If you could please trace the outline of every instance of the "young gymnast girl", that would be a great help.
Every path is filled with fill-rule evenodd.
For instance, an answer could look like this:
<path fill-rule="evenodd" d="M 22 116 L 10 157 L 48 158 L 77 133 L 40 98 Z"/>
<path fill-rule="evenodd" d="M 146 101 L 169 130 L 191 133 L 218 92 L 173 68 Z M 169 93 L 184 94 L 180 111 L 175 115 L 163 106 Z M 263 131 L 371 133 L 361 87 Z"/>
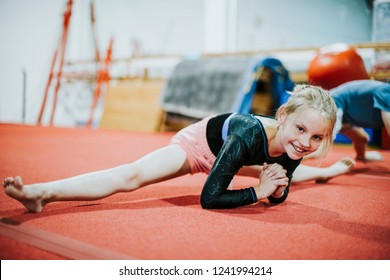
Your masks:
<path fill-rule="evenodd" d="M 318 87 L 310 86 L 295 86 L 295 94 L 277 110 L 276 119 L 246 114 L 229 113 L 206 118 L 179 131 L 172 139 L 170 144 L 147 155 L 134 162 L 109 169 L 85 174 L 66 179 L 44 183 L 24 185 L 20 177 L 6 178 L 3 183 L 7 195 L 19 201 L 31 212 L 39 212 L 49 203 L 57 201 L 84 200 L 97 200 L 121 192 L 129 192 L 147 185 L 191 173 L 203 172 L 209 174 L 201 193 L 201 204 L 203 208 L 210 209 L 232 208 L 251 204 L 266 198 L 272 203 L 282 203 L 287 197 L 292 175 L 303 157 L 321 148 L 323 156 L 328 151 L 332 142 L 332 133 L 336 119 L 336 106 L 328 92 Z M 261 166 L 258 185 L 238 190 L 229 190 L 229 185 L 235 175 L 253 175 L 252 165 Z"/>

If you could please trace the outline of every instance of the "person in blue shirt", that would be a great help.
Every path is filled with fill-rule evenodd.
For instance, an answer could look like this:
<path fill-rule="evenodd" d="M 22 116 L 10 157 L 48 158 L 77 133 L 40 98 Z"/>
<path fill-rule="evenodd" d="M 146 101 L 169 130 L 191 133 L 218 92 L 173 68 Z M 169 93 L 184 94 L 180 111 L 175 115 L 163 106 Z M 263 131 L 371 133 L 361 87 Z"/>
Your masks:
<path fill-rule="evenodd" d="M 369 141 L 369 136 L 363 128 L 371 128 L 380 130 L 384 128 L 390 137 L 390 84 L 384 82 L 373 80 L 357 80 L 348 82 L 330 90 L 332 96 L 338 109 L 341 121 L 341 126 L 338 132 L 348 137 L 352 141 L 356 154 L 356 160 L 366 161 L 377 160 L 383 160 L 382 156 L 379 152 L 373 151 L 367 151 L 367 145 Z"/>

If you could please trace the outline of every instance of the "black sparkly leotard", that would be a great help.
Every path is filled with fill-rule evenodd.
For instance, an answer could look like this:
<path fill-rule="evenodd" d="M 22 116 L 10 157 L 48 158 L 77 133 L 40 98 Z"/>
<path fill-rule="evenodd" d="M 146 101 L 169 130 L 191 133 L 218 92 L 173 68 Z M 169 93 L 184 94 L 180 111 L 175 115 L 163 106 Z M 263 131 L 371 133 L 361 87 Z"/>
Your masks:
<path fill-rule="evenodd" d="M 216 159 L 203 188 L 201 196 L 201 204 L 203 208 L 212 209 L 232 208 L 250 204 L 257 202 L 257 198 L 253 187 L 237 190 L 229 190 L 227 189 L 231 181 L 242 166 L 261 165 L 265 162 L 269 164 L 278 163 L 286 169 L 289 182 L 283 196 L 277 199 L 271 196 L 268 198 L 271 203 L 282 203 L 287 197 L 292 176 L 295 169 L 300 164 L 301 160 L 291 160 L 286 153 L 276 157 L 270 157 L 268 151 L 268 142 L 264 128 L 260 120 L 253 115 L 245 114 L 223 114 L 210 119 L 208 123 L 206 132 L 208 144 Z M 229 117 L 226 138 L 224 140 L 221 132 Z"/>

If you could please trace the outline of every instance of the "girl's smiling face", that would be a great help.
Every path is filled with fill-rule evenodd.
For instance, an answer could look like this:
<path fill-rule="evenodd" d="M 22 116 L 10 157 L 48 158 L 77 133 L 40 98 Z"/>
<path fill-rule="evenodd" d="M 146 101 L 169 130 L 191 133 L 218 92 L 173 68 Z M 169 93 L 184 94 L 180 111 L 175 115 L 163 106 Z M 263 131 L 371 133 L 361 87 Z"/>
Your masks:
<path fill-rule="evenodd" d="M 287 113 L 282 110 L 279 114 L 278 119 L 281 126 L 280 137 L 281 143 L 285 151 L 291 159 L 299 159 L 317 150 L 323 141 L 328 127 L 328 123 L 316 109 L 312 108 L 305 108 L 298 112 L 287 115 Z"/>

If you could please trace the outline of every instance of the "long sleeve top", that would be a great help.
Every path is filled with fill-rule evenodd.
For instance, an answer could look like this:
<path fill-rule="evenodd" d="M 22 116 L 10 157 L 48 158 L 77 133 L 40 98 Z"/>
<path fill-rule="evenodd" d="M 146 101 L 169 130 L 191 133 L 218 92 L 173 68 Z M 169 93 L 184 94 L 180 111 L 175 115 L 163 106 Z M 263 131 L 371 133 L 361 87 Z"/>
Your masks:
<path fill-rule="evenodd" d="M 201 198 L 201 204 L 203 208 L 213 209 L 232 208 L 247 205 L 257 202 L 256 194 L 253 187 L 237 190 L 228 190 L 228 187 L 234 176 L 243 166 L 258 165 L 262 165 L 265 161 L 269 164 L 278 163 L 286 169 L 289 182 L 283 196 L 279 198 L 269 197 L 269 201 L 273 203 L 282 203 L 287 197 L 292 176 L 295 169 L 300 164 L 301 160 L 291 160 L 286 153 L 276 157 L 271 157 L 268 152 L 268 140 L 263 126 L 260 120 L 253 115 L 245 114 L 223 114 L 210 119 L 207 125 L 206 135 L 209 146 L 211 150 L 216 156 L 216 160 L 207 178 L 202 191 Z"/>

